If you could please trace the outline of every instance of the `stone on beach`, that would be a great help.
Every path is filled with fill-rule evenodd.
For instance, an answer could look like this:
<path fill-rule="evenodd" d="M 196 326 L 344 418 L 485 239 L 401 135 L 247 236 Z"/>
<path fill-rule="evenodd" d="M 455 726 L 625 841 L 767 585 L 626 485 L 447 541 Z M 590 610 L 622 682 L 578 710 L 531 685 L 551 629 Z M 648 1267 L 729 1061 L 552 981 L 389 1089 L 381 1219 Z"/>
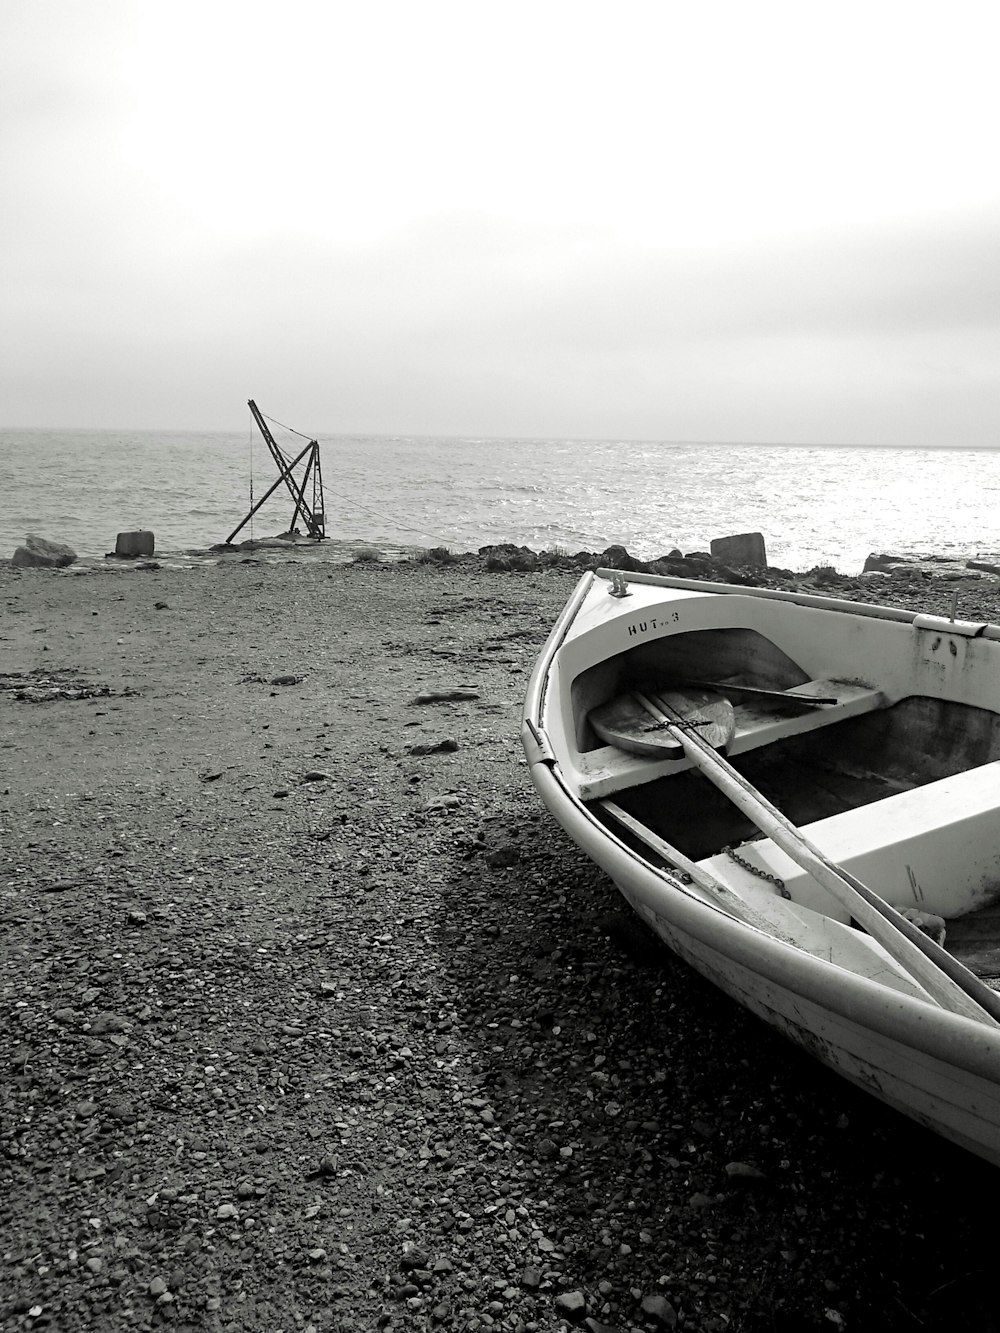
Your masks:
<path fill-rule="evenodd" d="M 76 552 L 66 544 L 54 541 L 32 534 L 28 534 L 24 545 L 17 547 L 13 553 L 12 563 L 15 567 L 28 568 L 64 568 L 74 563 L 77 558 Z"/>

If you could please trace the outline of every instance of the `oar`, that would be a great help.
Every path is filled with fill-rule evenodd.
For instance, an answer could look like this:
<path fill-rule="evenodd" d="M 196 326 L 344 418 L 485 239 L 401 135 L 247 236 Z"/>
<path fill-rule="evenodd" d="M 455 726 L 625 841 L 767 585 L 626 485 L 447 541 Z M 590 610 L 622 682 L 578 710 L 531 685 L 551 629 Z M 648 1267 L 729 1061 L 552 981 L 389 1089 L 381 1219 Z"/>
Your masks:
<path fill-rule="evenodd" d="M 697 735 L 672 719 L 656 699 L 637 694 L 637 699 L 678 738 L 688 759 L 751 819 L 753 823 L 844 906 L 865 930 L 945 1009 L 982 1021 L 1000 1020 L 1000 999 L 976 978 L 854 876 L 839 867 L 810 842 L 805 835 L 711 747 L 705 746 Z"/>
<path fill-rule="evenodd" d="M 705 896 L 730 915 L 788 943 L 794 942 L 788 936 L 777 930 L 773 923 L 731 888 L 658 835 L 611 800 L 603 799 L 598 802 L 604 811 L 664 859 L 668 867 L 687 875 Z"/>
<path fill-rule="evenodd" d="M 691 679 L 683 683 L 716 691 L 724 695 L 731 694 L 746 698 L 811 708 L 835 704 L 839 703 L 838 698 L 799 694 L 792 692 L 720 682 Z"/>
<path fill-rule="evenodd" d="M 607 702 L 589 713 L 590 724 L 600 739 L 627 752 L 664 759 L 681 759 L 684 753 L 678 742 L 660 722 L 653 719 L 633 694 L 625 694 Z M 735 729 L 735 717 L 732 703 L 715 691 L 689 689 L 661 693 L 660 697 L 670 704 L 672 717 L 681 718 L 689 725 L 698 726 L 703 737 L 713 746 L 724 746 L 731 740 Z"/>

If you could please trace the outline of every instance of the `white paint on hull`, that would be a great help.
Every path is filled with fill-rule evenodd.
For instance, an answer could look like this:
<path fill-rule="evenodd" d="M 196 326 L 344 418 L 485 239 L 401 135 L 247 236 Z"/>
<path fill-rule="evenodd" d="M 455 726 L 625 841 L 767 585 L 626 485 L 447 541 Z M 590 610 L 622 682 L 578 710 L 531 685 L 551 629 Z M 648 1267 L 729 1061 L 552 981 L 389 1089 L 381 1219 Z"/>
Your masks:
<path fill-rule="evenodd" d="M 583 803 L 601 789 L 620 789 L 680 770 L 676 761 L 644 760 L 607 747 L 583 749 L 576 713 L 603 700 L 574 694 L 580 680 L 614 685 L 614 662 L 638 642 L 653 646 L 687 633 L 731 629 L 765 639 L 810 682 L 851 681 L 844 693 L 864 711 L 912 698 L 962 705 L 994 716 L 1000 714 L 1000 628 L 759 589 L 739 589 L 629 575 L 630 598 L 612 598 L 603 579 L 584 578 L 557 624 L 528 686 L 523 733 L 533 779 L 545 803 L 573 840 L 612 878 L 637 912 L 680 957 L 738 1002 L 855 1085 L 995 1165 L 1000 1166 L 1000 1026 L 937 1006 L 868 935 L 851 930 L 840 910 L 816 886 L 794 883 L 796 905 L 776 898 L 774 885 L 752 878 L 721 855 L 703 864 L 738 897 L 750 898 L 774 924 L 773 933 L 728 914 L 718 902 L 685 886 L 615 834 Z M 925 909 L 920 878 L 913 869 L 918 852 L 928 880 L 948 881 L 946 911 L 975 906 L 1000 878 L 1000 764 L 991 762 L 911 794 L 887 797 L 868 808 L 833 817 L 829 834 L 836 859 L 864 867 L 878 893 L 891 868 Z M 794 881 L 797 874 L 758 842 L 767 867 Z"/>

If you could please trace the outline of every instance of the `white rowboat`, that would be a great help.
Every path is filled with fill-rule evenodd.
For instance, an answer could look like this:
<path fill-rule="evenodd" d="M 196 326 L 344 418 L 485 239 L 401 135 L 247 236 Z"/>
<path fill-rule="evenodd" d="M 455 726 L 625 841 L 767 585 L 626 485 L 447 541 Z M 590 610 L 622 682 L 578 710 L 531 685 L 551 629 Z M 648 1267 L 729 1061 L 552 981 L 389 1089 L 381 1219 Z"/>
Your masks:
<path fill-rule="evenodd" d="M 528 686 L 521 734 L 533 780 L 546 806 L 573 840 L 612 878 L 636 911 L 676 953 L 746 1007 L 855 1084 L 973 1153 L 1000 1166 L 1000 996 L 991 983 L 1000 976 L 1000 627 L 788 592 L 599 570 L 582 578 L 551 633 Z"/>

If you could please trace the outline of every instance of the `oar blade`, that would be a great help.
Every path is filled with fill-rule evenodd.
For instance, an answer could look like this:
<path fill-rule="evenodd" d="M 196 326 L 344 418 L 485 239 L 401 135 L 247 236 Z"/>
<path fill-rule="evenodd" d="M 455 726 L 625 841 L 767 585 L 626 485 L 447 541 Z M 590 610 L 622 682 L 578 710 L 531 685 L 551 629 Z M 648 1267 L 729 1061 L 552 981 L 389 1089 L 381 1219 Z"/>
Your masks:
<path fill-rule="evenodd" d="M 735 728 L 735 710 L 729 700 L 711 690 L 688 687 L 624 694 L 591 711 L 589 721 L 600 739 L 627 752 L 657 758 L 682 758 L 684 749 L 672 733 L 668 724 L 693 726 L 705 741 L 714 748 L 724 748 L 732 738 Z M 659 718 L 651 711 L 643 699 L 651 700 L 662 713 Z"/>
<path fill-rule="evenodd" d="M 702 688 L 687 687 L 683 689 L 660 690 L 650 696 L 653 702 L 658 705 L 671 720 L 676 719 L 688 726 L 695 728 L 698 736 L 715 749 L 723 749 L 728 745 L 734 735 L 736 724 L 734 707 L 731 701 L 715 691 Z"/>
<path fill-rule="evenodd" d="M 628 753 L 662 759 L 680 759 L 684 750 L 665 725 L 650 715 L 632 694 L 624 694 L 590 711 L 589 720 L 596 735 L 603 741 Z"/>

